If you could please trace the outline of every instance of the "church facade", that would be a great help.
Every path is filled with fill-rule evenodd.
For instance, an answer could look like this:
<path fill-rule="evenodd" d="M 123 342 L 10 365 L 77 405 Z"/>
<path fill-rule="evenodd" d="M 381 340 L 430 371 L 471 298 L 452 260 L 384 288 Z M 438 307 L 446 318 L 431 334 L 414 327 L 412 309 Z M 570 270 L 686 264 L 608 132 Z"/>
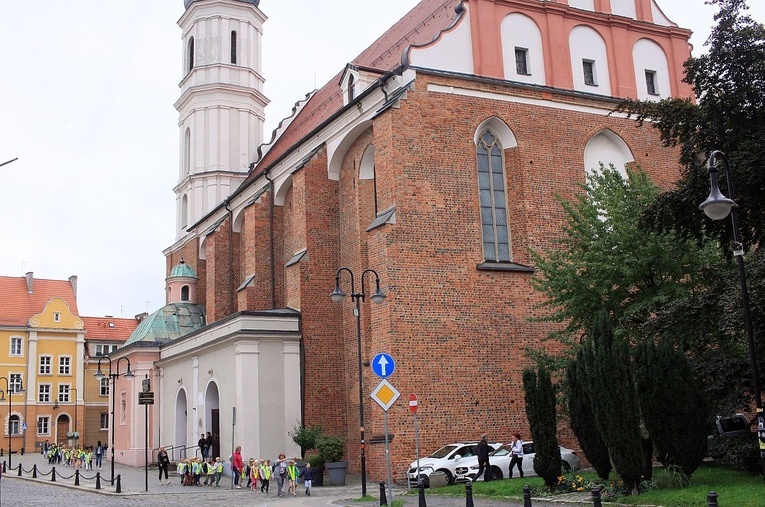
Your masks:
<path fill-rule="evenodd" d="M 308 95 L 263 144 L 264 95 L 260 53 L 268 3 L 251 0 L 186 0 L 181 25 L 184 52 L 179 113 L 180 162 L 177 195 L 176 241 L 165 250 L 169 276 L 182 263 L 190 267 L 185 301 L 204 310 L 204 320 L 181 336 L 157 341 L 150 332 L 117 352 L 129 356 L 152 348 L 142 371 L 153 378 L 158 394 L 152 445 L 193 446 L 201 433 L 214 432 L 222 456 L 241 444 L 245 457 L 266 458 L 300 453 L 288 435 L 295 426 L 317 424 L 346 438 L 349 469 L 358 473 L 363 446 L 370 482 L 385 479 L 384 413 L 369 396 L 379 380 L 368 364 L 377 353 L 391 354 L 397 365 L 388 380 L 401 394 L 417 393 L 420 447 L 423 451 L 488 433 L 493 440 L 506 441 L 515 430 L 528 435 L 521 376 L 529 361 L 525 348 L 556 350 L 545 338 L 553 327 L 534 321 L 542 298 L 529 283 L 536 273 L 529 253 L 553 248 L 565 218 L 557 198 L 571 199 L 597 164 L 639 164 L 660 186 L 669 187 L 679 174 L 676 152 L 663 148 L 656 132 L 612 111 L 622 98 L 691 97 L 691 90 L 682 80 L 690 33 L 666 18 L 655 0 L 423 0 L 321 88 Z M 402 481 L 415 453 L 413 421 L 406 402 L 398 401 L 388 411 L 394 478 Z M 182 303 L 182 288 L 172 291 L 168 277 L 168 304 Z M 578 447 L 561 423 L 562 444 Z M 335 289 L 348 295 L 338 305 L 328 297 Z M 377 285 L 386 298 L 380 303 L 371 301 Z M 122 444 L 143 447 L 143 439 Z M 127 393 L 138 394 L 135 380 Z"/>

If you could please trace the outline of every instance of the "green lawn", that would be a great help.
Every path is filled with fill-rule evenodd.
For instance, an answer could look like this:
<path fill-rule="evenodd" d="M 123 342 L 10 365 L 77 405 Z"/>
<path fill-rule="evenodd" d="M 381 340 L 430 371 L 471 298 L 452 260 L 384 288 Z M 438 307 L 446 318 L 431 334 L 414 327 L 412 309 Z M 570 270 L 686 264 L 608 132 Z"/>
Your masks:
<path fill-rule="evenodd" d="M 653 505 L 667 507 L 707 507 L 707 494 L 714 490 L 718 495 L 719 506 L 728 507 L 763 507 L 765 503 L 765 485 L 762 476 L 755 476 L 712 464 L 704 464 L 692 475 L 690 486 L 683 488 L 658 488 L 633 496 L 620 496 L 615 499 L 604 499 L 604 501 L 614 501 L 619 504 L 636 505 Z M 544 496 L 544 483 L 538 476 L 522 479 L 515 478 L 485 483 L 481 482 L 473 484 L 473 494 L 478 497 L 498 497 L 522 499 L 524 485 L 528 484 L 532 489 L 532 497 Z M 455 485 L 442 488 L 435 488 L 429 493 L 454 496 L 465 496 L 465 485 Z M 594 472 L 586 471 L 575 474 L 582 476 L 585 480 L 601 482 Z M 658 468 L 654 473 L 654 478 L 658 483 L 664 471 Z M 416 488 L 412 493 L 417 494 Z"/>

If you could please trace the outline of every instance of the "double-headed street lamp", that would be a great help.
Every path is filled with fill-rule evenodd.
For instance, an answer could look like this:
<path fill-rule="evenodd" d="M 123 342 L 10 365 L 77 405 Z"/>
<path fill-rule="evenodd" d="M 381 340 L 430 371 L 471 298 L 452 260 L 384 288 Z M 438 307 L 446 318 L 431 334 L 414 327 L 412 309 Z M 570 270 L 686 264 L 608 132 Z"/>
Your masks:
<path fill-rule="evenodd" d="M 366 296 L 364 277 L 367 274 L 373 274 L 375 278 L 375 291 L 369 298 L 376 303 L 381 303 L 385 300 L 386 296 L 380 289 L 380 282 L 378 274 L 373 269 L 366 269 L 362 272 L 360 277 L 361 283 L 361 291 L 356 293 L 356 289 L 353 272 L 347 267 L 342 267 L 336 271 L 336 282 L 334 290 L 330 295 L 332 301 L 339 303 L 343 301 L 347 294 L 342 291 L 340 283 L 340 275 L 344 270 L 350 275 L 351 293 L 351 300 L 356 303 L 355 314 L 357 326 L 357 342 L 358 364 L 359 390 L 360 445 L 360 457 L 362 488 L 362 497 L 366 495 L 366 478 L 365 445 L 364 415 L 363 406 L 362 356 L 361 341 L 361 326 L 360 303 Z"/>
<path fill-rule="evenodd" d="M 103 359 L 107 359 L 109 364 L 109 371 L 108 376 L 111 377 L 112 383 L 110 394 L 112 399 L 111 416 L 111 424 L 110 428 L 111 436 L 111 485 L 114 485 L 114 456 L 115 452 L 114 448 L 115 432 L 115 412 L 116 390 L 116 379 L 120 377 L 119 368 L 120 362 L 124 360 L 127 362 L 127 367 L 126 372 L 121 375 L 125 378 L 133 378 L 134 376 L 130 369 L 130 360 L 126 357 L 121 357 L 116 360 L 116 372 L 112 372 L 112 359 L 108 356 L 100 356 L 97 365 L 97 371 L 93 376 L 100 379 L 106 376 L 101 370 L 101 363 Z"/>
<path fill-rule="evenodd" d="M 11 458 L 12 454 L 12 431 L 13 425 L 11 424 L 12 410 L 12 394 L 21 393 L 25 392 L 21 379 L 19 378 L 18 386 L 12 385 L 7 377 L 1 375 L 0 380 L 4 380 L 6 388 L 1 394 L 0 401 L 5 401 L 5 396 L 7 396 L 9 409 L 8 416 L 8 468 L 12 467 L 12 462 Z M 17 426 L 17 435 L 19 429 Z"/>
<path fill-rule="evenodd" d="M 734 184 L 728 159 L 723 152 L 716 150 L 711 152 L 707 162 L 707 167 L 709 172 L 711 190 L 709 196 L 699 207 L 710 218 L 714 220 L 721 220 L 731 215 L 734 240 L 732 247 L 733 253 L 737 260 L 742 299 L 742 306 L 748 342 L 748 348 L 751 372 L 753 377 L 754 396 L 758 423 L 758 438 L 760 445 L 760 452 L 762 469 L 765 478 L 765 452 L 762 447 L 765 443 L 765 416 L 763 412 L 763 406 L 759 374 L 755 348 L 753 326 L 743 258 L 744 248 L 742 243 L 739 222 L 739 208 L 734 199 Z M 724 196 L 718 188 L 717 171 L 719 161 L 721 161 L 726 173 L 730 198 Z"/>

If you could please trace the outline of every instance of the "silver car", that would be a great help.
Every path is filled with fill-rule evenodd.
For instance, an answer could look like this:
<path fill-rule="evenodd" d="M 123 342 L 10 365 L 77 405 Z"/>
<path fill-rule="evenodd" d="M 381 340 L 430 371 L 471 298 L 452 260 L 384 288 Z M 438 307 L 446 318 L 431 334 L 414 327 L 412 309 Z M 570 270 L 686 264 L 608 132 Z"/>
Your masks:
<path fill-rule="evenodd" d="M 510 476 L 509 469 L 511 458 L 510 452 L 511 444 L 506 444 L 490 454 L 490 472 L 492 479 L 502 479 Z M 472 456 L 459 459 L 455 465 L 455 482 L 468 482 L 476 476 L 479 468 L 477 457 Z M 575 451 L 561 446 L 560 450 L 562 461 L 562 468 L 564 473 L 581 469 L 581 463 Z M 523 442 L 524 455 L 522 465 L 524 477 L 537 475 L 533 468 L 533 461 L 535 454 L 534 442 Z M 517 466 L 513 472 L 513 477 L 519 477 Z M 485 473 L 478 480 L 484 480 Z"/>

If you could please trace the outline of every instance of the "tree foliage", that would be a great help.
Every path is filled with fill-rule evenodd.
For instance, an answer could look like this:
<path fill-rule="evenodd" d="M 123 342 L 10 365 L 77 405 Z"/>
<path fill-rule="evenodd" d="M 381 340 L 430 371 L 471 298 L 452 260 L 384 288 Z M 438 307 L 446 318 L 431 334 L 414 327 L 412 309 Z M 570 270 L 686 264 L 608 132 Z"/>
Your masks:
<path fill-rule="evenodd" d="M 526 413 L 535 447 L 534 470 L 544 481 L 549 491 L 553 492 L 561 472 L 562 461 L 557 436 L 556 398 L 555 392 L 549 371 L 545 367 L 540 365 L 537 372 L 531 368 L 524 369 L 523 379 Z"/>
<path fill-rule="evenodd" d="M 580 348 L 577 354 L 576 360 L 570 360 L 566 373 L 567 401 L 569 423 L 586 458 L 591 464 L 600 478 L 607 480 L 612 469 L 607 447 L 595 423 L 595 416 L 592 409 L 592 401 L 590 397 L 591 388 L 586 381 L 586 374 L 583 370 L 584 366 L 584 351 Z"/>
<path fill-rule="evenodd" d="M 695 380 L 689 363 L 684 354 L 676 349 L 667 341 L 661 341 L 658 345 L 648 341 L 640 342 L 635 351 L 635 374 L 638 397 L 643 422 L 653 442 L 657 459 L 664 465 L 674 465 L 680 467 L 685 474 L 690 476 L 700 464 L 706 455 L 707 446 L 706 407 L 704 394 Z"/>

